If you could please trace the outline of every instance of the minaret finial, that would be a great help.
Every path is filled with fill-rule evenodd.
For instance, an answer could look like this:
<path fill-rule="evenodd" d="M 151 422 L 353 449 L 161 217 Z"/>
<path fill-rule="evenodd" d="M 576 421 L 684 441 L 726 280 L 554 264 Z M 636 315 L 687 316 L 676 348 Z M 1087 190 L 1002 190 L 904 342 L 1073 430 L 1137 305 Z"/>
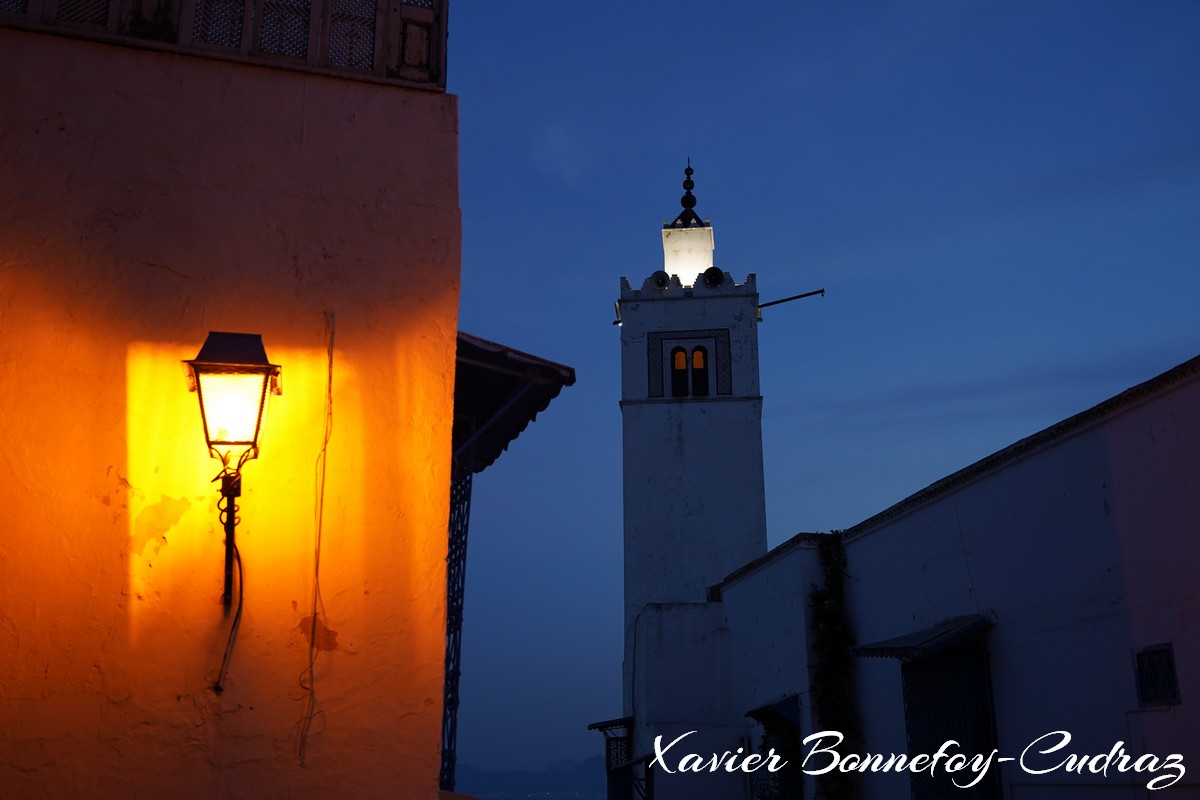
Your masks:
<path fill-rule="evenodd" d="M 695 212 L 696 199 L 692 192 L 695 184 L 692 178 L 694 171 L 690 164 L 690 155 L 687 159 L 687 165 L 684 171 L 685 178 L 682 184 L 685 192 L 680 201 L 683 210 L 673 222 L 663 226 L 671 228 L 684 228 L 692 226 L 704 226 L 705 224 Z"/>

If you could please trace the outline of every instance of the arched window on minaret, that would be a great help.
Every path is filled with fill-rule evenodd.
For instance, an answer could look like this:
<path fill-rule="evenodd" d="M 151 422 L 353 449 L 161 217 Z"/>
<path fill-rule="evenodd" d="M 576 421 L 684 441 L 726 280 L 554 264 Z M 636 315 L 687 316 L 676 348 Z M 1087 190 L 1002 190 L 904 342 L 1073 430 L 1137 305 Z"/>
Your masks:
<path fill-rule="evenodd" d="M 689 393 L 688 378 L 688 358 L 687 351 L 681 347 L 675 347 L 671 353 L 671 397 L 687 397 Z"/>
<path fill-rule="evenodd" d="M 698 346 L 692 349 L 691 394 L 695 397 L 708 396 L 709 392 L 708 354 L 705 347 Z"/>

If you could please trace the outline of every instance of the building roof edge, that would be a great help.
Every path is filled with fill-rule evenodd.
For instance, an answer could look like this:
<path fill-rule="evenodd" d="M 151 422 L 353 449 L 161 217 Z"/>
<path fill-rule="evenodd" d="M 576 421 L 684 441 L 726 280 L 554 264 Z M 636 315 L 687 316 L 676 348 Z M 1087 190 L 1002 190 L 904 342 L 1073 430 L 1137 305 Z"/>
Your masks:
<path fill-rule="evenodd" d="M 1067 439 L 1139 404 L 1153 395 L 1173 386 L 1200 376 L 1200 356 L 1196 356 L 1148 380 L 1134 386 L 1087 409 L 1020 440 L 938 480 L 921 490 L 844 531 L 845 541 L 853 541 L 928 503 L 1054 443 Z"/>

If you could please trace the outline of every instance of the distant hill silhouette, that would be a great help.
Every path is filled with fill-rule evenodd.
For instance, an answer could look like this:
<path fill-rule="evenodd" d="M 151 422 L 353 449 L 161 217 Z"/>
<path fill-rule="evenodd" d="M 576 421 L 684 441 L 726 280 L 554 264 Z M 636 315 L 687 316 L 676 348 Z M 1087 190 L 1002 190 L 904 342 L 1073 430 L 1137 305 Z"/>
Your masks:
<path fill-rule="evenodd" d="M 574 800 L 603 800 L 606 796 L 606 781 L 603 756 L 596 755 L 575 766 L 557 765 L 543 771 L 493 771 L 477 769 L 464 764 L 458 765 L 456 772 L 456 791 L 480 796 L 487 800 L 522 800 L 533 797 L 556 800 L 570 798 Z"/>

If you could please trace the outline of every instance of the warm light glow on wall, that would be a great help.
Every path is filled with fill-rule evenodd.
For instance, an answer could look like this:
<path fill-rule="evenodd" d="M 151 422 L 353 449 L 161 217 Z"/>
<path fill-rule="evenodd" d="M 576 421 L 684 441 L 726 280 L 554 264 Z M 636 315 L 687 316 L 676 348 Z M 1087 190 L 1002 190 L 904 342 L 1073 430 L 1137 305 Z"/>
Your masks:
<path fill-rule="evenodd" d="M 426 728 L 436 733 L 440 723 L 445 625 L 449 434 L 453 411 L 447 392 L 452 383 L 453 339 L 441 354 L 382 336 L 377 350 L 357 342 L 357 350 L 334 352 L 332 433 L 326 461 L 315 674 L 324 719 L 366 730 L 386 719 L 428 718 Z M 122 472 L 129 508 L 126 596 L 121 601 L 127 652 L 141 674 L 167 675 L 209 703 L 232 623 L 222 606 L 223 531 L 217 513 L 219 464 L 205 452 L 195 395 L 186 391 L 179 361 L 195 352 L 195 340 L 171 343 L 135 343 L 126 349 L 126 459 Z M 295 685 L 308 663 L 314 591 L 318 459 L 326 426 L 325 397 L 329 363 L 324 347 L 288 348 L 274 334 L 269 341 L 271 360 L 285 367 L 288 389 L 266 417 L 260 458 L 246 465 L 236 538 L 244 570 L 244 615 L 220 703 L 253 703 L 255 713 L 230 714 L 222 723 L 231 735 L 277 737 L 302 716 L 305 704 Z M 319 724 L 311 742 L 313 759 L 329 758 Z M 380 695 L 380 686 L 395 683 L 397 691 Z"/>
<path fill-rule="evenodd" d="M 195 350 L 195 342 L 169 344 L 135 342 L 127 350 L 127 444 L 126 461 L 129 509 L 128 610 L 132 643 L 166 626 L 177 627 L 180 616 L 194 620 L 194 626 L 216 630 L 224 623 L 220 607 L 223 532 L 216 512 L 219 484 L 212 482 L 220 466 L 205 453 L 195 395 L 185 391 L 178 362 Z M 314 468 L 324 429 L 324 397 L 328 362 L 324 350 L 283 348 L 272 343 L 271 356 L 287 368 L 289 386 L 287 402 L 273 403 L 262 436 L 267 441 L 239 500 L 238 544 L 247 568 L 247 596 L 285 591 L 287 602 L 271 601 L 254 610 L 260 621 L 278 613 L 297 617 L 277 620 L 278 629 L 292 634 L 311 588 L 313 550 Z M 331 442 L 329 498 L 326 505 L 327 547 L 337 555 L 326 564 L 330 570 L 349 559 L 356 569 L 363 561 L 363 509 L 361 391 L 352 363 L 340 362 L 335 370 L 336 432 Z M 257 389 L 261 392 L 262 376 L 253 376 Z"/>
<path fill-rule="evenodd" d="M 179 363 L 181 351 L 187 354 L 188 346 L 134 343 L 126 351 L 126 474 L 115 476 L 126 485 L 129 527 L 127 608 L 131 641 L 136 646 L 150 621 L 157 619 L 159 609 L 171 609 L 179 599 L 201 592 L 195 577 L 202 563 L 207 592 L 212 595 L 212 576 L 220 564 L 220 534 L 212 535 L 209 517 L 214 500 L 206 490 L 215 471 L 202 446 L 197 448 L 196 397 L 182 390 Z"/>
<path fill-rule="evenodd" d="M 0 664 L 0 797 L 375 797 L 398 793 L 436 798 L 443 645 L 413 652 L 411 630 L 434 640 L 444 631 L 445 561 L 398 562 L 413 540 L 446 538 L 449 428 L 372 407 L 411 383 L 431 392 L 444 415 L 450 414 L 461 254 L 455 97 L 429 92 L 50 37 L 0 25 L 0 61 L 11 68 L 3 95 L 6 144 L 0 188 L 12 224 L 4 224 L 0 272 L 0 351 L 4 440 L 0 461 L 10 467 L 0 531 Z M 197 395 L 188 392 L 183 366 L 213 329 L 260 332 L 272 360 L 286 369 L 287 393 L 272 400 L 263 424 L 261 456 L 245 465 L 236 537 L 245 577 L 240 630 L 222 604 L 225 533 L 219 514 L 221 463 L 208 453 Z M 308 668 L 312 609 L 317 584 L 322 588 L 316 684 L 320 702 L 306 768 L 297 765 L 293 739 L 306 705 L 297 679 Z M 314 577 L 318 461 L 326 426 L 327 346 L 333 346 L 334 399 L 319 580 Z M 414 479 L 441 483 L 436 505 L 404 507 L 395 496 Z M 397 574 L 429 576 L 419 608 L 404 603 Z M 354 161 L 310 158 L 314 139 L 335 150 L 358 146 Z M 236 643 L 223 693 L 212 690 L 231 639 Z M 414 353 L 405 375 L 391 369 L 396 345 Z M 215 103 L 227 108 L 239 124 L 228 126 L 210 112 Z M 397 461 L 395 441 L 424 458 Z M 59 135 L 51 142 L 39 120 L 51 119 Z M 340 327 L 335 342 L 325 331 L 335 313 Z"/>
<path fill-rule="evenodd" d="M 397 544 L 404 549 L 404 555 L 398 560 L 408 572 L 397 577 L 396 584 L 402 586 L 406 604 L 417 618 L 442 618 L 443 627 L 431 626 L 415 628 L 407 645 L 416 652 L 444 654 L 445 571 L 431 572 L 420 565 L 435 561 L 444 565 L 447 552 L 447 531 L 449 495 L 449 473 L 423 468 L 409 471 L 407 481 L 395 487 L 396 498 L 405 515 L 402 527 L 397 530 Z M 443 403 L 440 387 L 436 381 L 399 380 L 397 384 L 396 408 L 420 430 L 436 431 L 440 428 L 448 433 L 452 424 L 453 406 Z M 450 441 L 427 435 L 415 440 L 392 436 L 393 457 L 398 464 L 435 464 Z M 397 376 L 417 375 L 427 368 L 413 356 L 412 348 L 397 346 L 395 362 Z M 445 354 L 449 363 L 453 363 L 453 350 Z M 453 387 L 453 376 L 449 374 L 449 383 Z"/>

